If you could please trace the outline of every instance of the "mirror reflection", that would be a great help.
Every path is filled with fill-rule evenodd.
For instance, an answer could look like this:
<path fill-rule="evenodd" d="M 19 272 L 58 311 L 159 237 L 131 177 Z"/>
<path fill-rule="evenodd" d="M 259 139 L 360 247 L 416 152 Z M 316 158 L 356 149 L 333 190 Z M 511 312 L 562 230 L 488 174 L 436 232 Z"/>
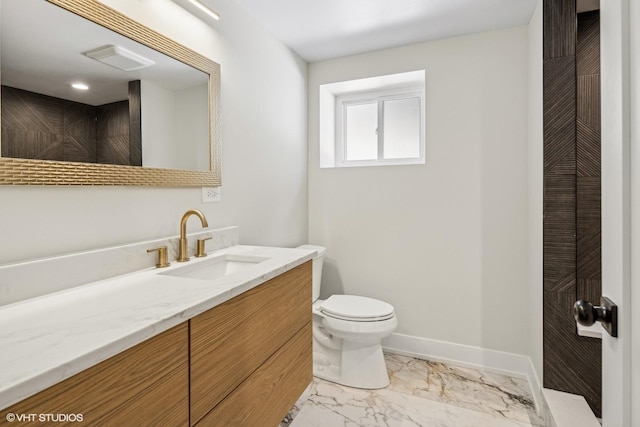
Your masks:
<path fill-rule="evenodd" d="M 126 165 L 199 171 L 210 171 L 208 75 L 183 63 L 42 0 L 2 0 L 1 17 L 1 102 L 2 130 L 0 149 L 1 157 Z"/>

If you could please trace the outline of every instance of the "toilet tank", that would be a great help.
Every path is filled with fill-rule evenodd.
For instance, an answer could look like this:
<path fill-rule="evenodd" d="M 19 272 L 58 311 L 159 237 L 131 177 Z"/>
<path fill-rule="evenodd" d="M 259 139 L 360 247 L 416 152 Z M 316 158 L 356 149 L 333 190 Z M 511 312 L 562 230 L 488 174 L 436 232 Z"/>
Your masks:
<path fill-rule="evenodd" d="M 315 302 L 319 298 L 320 292 L 323 263 L 324 256 L 326 249 L 325 247 L 312 245 L 303 245 L 298 247 L 300 249 L 317 250 L 317 255 L 313 258 L 312 269 L 312 302 Z"/>

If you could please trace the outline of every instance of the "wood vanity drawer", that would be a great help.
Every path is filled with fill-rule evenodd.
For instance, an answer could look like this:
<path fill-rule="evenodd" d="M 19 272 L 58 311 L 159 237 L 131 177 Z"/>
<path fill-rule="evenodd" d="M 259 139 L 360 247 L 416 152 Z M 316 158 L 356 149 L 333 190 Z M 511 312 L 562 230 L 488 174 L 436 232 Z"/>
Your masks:
<path fill-rule="evenodd" d="M 170 419 L 169 425 L 188 425 L 188 326 L 186 322 L 169 330 L 88 369 L 0 412 L 3 421 L 7 413 L 24 414 L 83 414 L 83 423 L 71 422 L 68 425 L 158 425 Z M 37 421 L 32 425 L 45 425 Z M 16 421 L 13 425 L 25 425 Z M 67 425 L 56 421 L 55 425 Z"/>
<path fill-rule="evenodd" d="M 191 423 L 195 424 L 245 380 L 282 346 L 311 321 L 311 275 L 312 265 L 309 261 L 190 320 L 191 348 L 190 354 L 191 366 L 190 376 L 191 398 Z M 306 345 L 311 352 L 311 339 L 309 335 Z M 250 401 L 244 404 L 251 405 L 258 402 Z M 307 374 L 312 375 L 310 366 Z"/>
<path fill-rule="evenodd" d="M 312 380 L 312 335 L 311 322 L 308 322 L 295 336 L 275 353 L 230 395 L 211 411 L 199 422 L 197 426 L 277 426 Z"/>

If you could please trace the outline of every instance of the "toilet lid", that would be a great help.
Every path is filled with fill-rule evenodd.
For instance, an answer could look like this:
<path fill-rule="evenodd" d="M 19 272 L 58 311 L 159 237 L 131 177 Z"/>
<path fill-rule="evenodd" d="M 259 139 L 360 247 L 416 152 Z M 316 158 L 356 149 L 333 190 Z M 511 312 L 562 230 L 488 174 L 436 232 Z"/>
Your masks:
<path fill-rule="evenodd" d="M 348 295 L 333 295 L 323 302 L 320 307 L 321 311 L 330 316 L 344 319 L 361 320 L 384 320 L 394 316 L 394 309 L 392 305 L 382 301 L 367 297 Z"/>

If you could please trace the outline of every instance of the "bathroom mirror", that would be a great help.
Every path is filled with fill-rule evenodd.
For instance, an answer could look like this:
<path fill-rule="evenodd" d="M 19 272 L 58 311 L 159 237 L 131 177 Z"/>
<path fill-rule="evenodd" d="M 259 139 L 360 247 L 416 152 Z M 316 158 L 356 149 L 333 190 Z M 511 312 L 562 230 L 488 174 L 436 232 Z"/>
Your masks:
<path fill-rule="evenodd" d="M 2 77 L 2 138 L 0 142 L 0 185 L 130 185 L 175 187 L 220 185 L 219 98 L 220 77 L 219 65 L 95 0 L 2 0 L 2 48 L 1 53 Z M 86 83 L 90 90 L 75 90 L 71 83 Z M 46 25 L 38 25 L 40 19 L 45 19 Z"/>

